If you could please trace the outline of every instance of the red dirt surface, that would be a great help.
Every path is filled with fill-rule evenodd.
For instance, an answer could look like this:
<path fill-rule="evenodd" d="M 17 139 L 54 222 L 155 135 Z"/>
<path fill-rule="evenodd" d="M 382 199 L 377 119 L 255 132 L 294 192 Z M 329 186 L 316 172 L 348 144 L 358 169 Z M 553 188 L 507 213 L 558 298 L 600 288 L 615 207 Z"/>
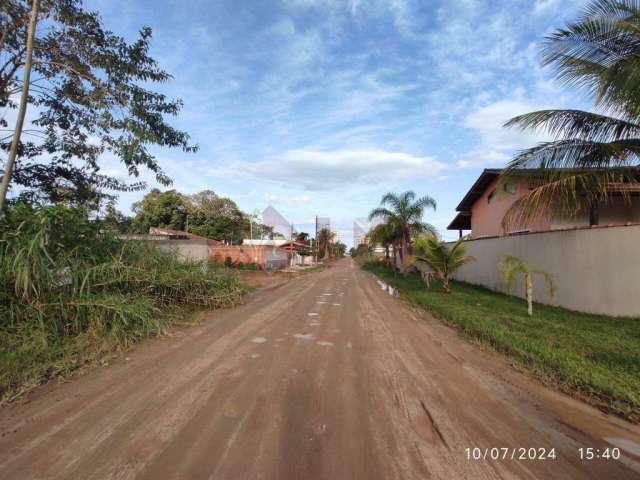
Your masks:
<path fill-rule="evenodd" d="M 640 478 L 640 428 L 549 390 L 515 370 L 499 356 L 478 349 L 435 320 L 418 315 L 381 290 L 376 281 L 347 259 L 324 271 L 301 276 L 288 283 L 258 292 L 243 307 L 211 313 L 203 325 L 145 343 L 114 364 L 63 384 L 50 384 L 30 395 L 28 404 L 15 404 L 0 410 L 0 478 L 7 479 L 379 479 L 625 479 Z M 468 460 L 465 448 L 555 448 L 557 460 Z M 581 461 L 577 450 L 581 447 L 603 448 L 621 445 L 622 460 Z"/>

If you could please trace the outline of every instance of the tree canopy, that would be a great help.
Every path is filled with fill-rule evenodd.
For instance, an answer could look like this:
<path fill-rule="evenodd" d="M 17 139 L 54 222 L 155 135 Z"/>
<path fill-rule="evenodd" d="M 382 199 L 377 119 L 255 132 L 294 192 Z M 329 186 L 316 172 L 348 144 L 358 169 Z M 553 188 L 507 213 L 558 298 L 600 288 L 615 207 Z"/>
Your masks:
<path fill-rule="evenodd" d="M 431 196 L 424 196 L 417 199 L 414 191 L 407 191 L 400 194 L 390 192 L 384 195 L 380 202 L 380 207 L 374 209 L 370 212 L 369 219 L 383 219 L 390 227 L 389 232 L 394 232 L 393 235 L 400 244 L 400 258 L 403 260 L 409 252 L 412 235 L 424 232 L 437 236 L 436 229 L 431 224 L 424 222 L 422 218 L 426 208 L 436 209 L 436 202 Z"/>
<path fill-rule="evenodd" d="M 168 190 L 163 192 L 158 189 L 153 189 L 139 202 L 135 203 L 132 208 L 135 215 L 132 224 L 133 231 L 140 233 L 147 233 L 150 227 L 156 227 L 187 231 L 194 234 L 221 241 L 237 244 L 253 235 L 254 238 L 273 237 L 273 228 L 251 221 L 250 216 L 242 211 L 232 199 L 220 196 L 210 190 L 203 191 L 189 196 L 173 190 Z"/>
<path fill-rule="evenodd" d="M 40 0 L 39 24 L 47 26 L 38 29 L 34 41 L 32 74 L 30 84 L 28 120 L 20 140 L 13 182 L 21 187 L 21 196 L 31 200 L 74 203 L 98 202 L 105 190 L 120 191 L 143 189 L 143 182 L 128 183 L 102 172 L 99 162 L 103 155 L 116 156 L 130 176 L 138 177 L 142 168 L 150 169 L 160 183 L 168 186 L 170 182 L 151 150 L 153 146 L 176 148 L 192 153 L 197 147 L 191 144 L 188 134 L 171 126 L 165 119 L 180 112 L 182 102 L 153 90 L 150 86 L 167 82 L 172 78 L 149 54 L 152 31 L 147 27 L 141 28 L 137 39 L 131 43 L 106 29 L 98 13 L 85 10 L 81 0 Z M 27 0 L 4 0 L 0 15 L 0 111 L 4 112 L 0 118 L 0 151 L 7 152 L 13 135 L 12 127 L 6 119 L 7 112 L 17 108 L 15 95 L 21 90 L 25 51 L 25 41 L 31 2 Z"/>

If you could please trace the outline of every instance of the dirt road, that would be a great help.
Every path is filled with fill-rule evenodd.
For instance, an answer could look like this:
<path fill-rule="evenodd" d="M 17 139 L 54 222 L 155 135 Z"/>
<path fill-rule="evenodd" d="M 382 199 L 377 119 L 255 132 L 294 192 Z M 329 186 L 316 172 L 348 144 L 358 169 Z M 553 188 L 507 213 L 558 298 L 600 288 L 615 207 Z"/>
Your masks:
<path fill-rule="evenodd" d="M 508 478 L 617 479 L 640 478 L 640 429 L 537 385 L 493 354 L 481 352 L 435 320 L 416 315 L 380 288 L 376 280 L 346 260 L 323 272 L 310 274 L 278 287 L 258 293 L 247 304 L 233 310 L 216 312 L 202 325 L 173 336 L 146 342 L 122 360 L 65 384 L 45 387 L 26 405 L 14 405 L 0 411 L 0 478 L 7 479 L 364 479 L 479 479 Z M 555 448 L 556 460 L 512 460 L 510 449 L 505 460 L 468 460 L 466 448 L 489 448 Z M 579 460 L 579 447 L 601 447 L 622 446 L 622 460 Z"/>

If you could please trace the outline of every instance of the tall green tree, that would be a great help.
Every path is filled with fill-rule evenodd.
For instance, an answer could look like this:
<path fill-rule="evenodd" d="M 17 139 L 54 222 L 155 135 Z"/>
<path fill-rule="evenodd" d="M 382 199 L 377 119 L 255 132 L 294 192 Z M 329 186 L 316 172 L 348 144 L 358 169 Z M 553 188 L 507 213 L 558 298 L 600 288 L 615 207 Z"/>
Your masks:
<path fill-rule="evenodd" d="M 331 252 L 333 257 L 336 258 L 340 258 L 344 257 L 347 250 L 347 246 L 343 242 L 337 241 L 338 242 L 334 242 L 331 246 Z"/>
<path fill-rule="evenodd" d="M 248 238 L 250 228 L 249 217 L 241 211 L 235 202 L 230 198 L 218 196 L 215 192 L 208 190 L 193 194 L 190 199 L 192 208 L 190 209 L 189 222 L 189 231 L 202 236 L 235 244 L 239 244 L 244 238 Z M 257 231 L 259 226 L 254 225 Z"/>
<path fill-rule="evenodd" d="M 148 233 L 150 227 L 157 227 L 178 230 L 185 230 L 188 218 L 191 211 L 192 207 L 189 197 L 180 193 L 175 190 L 170 190 L 162 192 L 158 189 L 153 189 L 140 201 L 133 204 L 132 209 L 135 215 L 132 226 L 133 230 L 139 233 Z"/>
<path fill-rule="evenodd" d="M 547 37 L 543 45 L 544 64 L 553 68 L 558 79 L 565 84 L 579 88 L 592 98 L 601 114 L 577 110 L 546 110 L 529 113 L 511 119 L 506 126 L 524 129 L 538 129 L 548 132 L 554 139 L 521 152 L 510 162 L 502 180 L 507 181 L 515 176 L 533 176 L 531 185 L 535 187 L 510 210 L 504 220 L 505 224 L 525 224 L 536 218 L 557 211 L 565 215 L 574 215 L 580 211 L 589 211 L 592 224 L 597 222 L 597 204 L 608 201 L 613 193 L 626 196 L 625 184 L 638 180 L 640 161 L 640 3 L 634 0 L 593 0 L 585 7 L 581 16 L 565 28 L 557 30 Z M 522 169 L 536 169 L 533 173 Z"/>
<path fill-rule="evenodd" d="M 318 233 L 317 243 L 318 253 L 319 258 L 327 259 L 331 257 L 331 244 L 333 240 L 333 234 L 330 229 L 326 228 L 322 228 Z"/>
<path fill-rule="evenodd" d="M 436 229 L 431 224 L 427 223 L 422 220 L 425 209 L 432 208 L 435 212 L 436 206 L 436 202 L 431 196 L 424 196 L 417 199 L 414 191 L 407 191 L 401 194 L 389 192 L 383 196 L 380 203 L 381 206 L 372 210 L 369 216 L 369 220 L 381 219 L 393 226 L 398 235 L 400 247 L 400 257 L 403 262 L 409 253 L 411 240 L 411 236 L 425 231 L 436 235 Z"/>
<path fill-rule="evenodd" d="M 308 243 L 309 241 L 309 237 L 310 237 L 309 233 L 305 232 L 300 232 L 296 234 L 295 239 L 298 242 L 304 243 Z"/>
<path fill-rule="evenodd" d="M 172 127 L 165 118 L 177 115 L 183 103 L 153 90 L 153 85 L 167 82 L 172 78 L 149 54 L 151 28 L 142 28 L 137 39 L 131 43 L 107 30 L 98 13 L 86 10 L 81 0 L 40 0 L 37 23 L 43 27 L 36 30 L 33 47 L 33 64 L 27 101 L 28 121 L 17 142 L 17 156 L 12 183 L 21 187 L 21 196 L 31 199 L 85 203 L 101 196 L 105 190 L 122 191 L 144 188 L 143 182 L 126 183 L 101 171 L 100 160 L 105 153 L 114 156 L 121 161 L 128 174 L 137 177 L 142 167 L 152 171 L 159 182 L 165 185 L 171 183 L 151 151 L 152 146 L 178 148 L 190 153 L 195 150 L 186 133 Z M 26 42 L 31 0 L 3 0 L 0 9 L 0 105 L 0 126 L 5 132 L 0 138 L 0 151 L 6 154 L 0 159 L 6 171 L 6 162 L 14 132 L 6 119 L 6 112 L 19 108 L 14 98 L 22 89 L 25 78 Z"/>

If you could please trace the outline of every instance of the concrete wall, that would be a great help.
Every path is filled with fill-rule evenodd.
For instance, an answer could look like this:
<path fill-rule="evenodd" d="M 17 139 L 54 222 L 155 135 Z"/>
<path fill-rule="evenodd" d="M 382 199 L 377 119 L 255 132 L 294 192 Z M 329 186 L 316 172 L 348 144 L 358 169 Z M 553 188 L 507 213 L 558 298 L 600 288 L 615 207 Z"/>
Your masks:
<path fill-rule="evenodd" d="M 629 316 L 640 317 L 640 225 L 601 227 L 534 233 L 504 237 L 471 240 L 466 242 L 468 253 L 477 259 L 460 269 L 454 277 L 458 280 L 484 286 L 492 290 L 506 292 L 506 287 L 497 266 L 499 259 L 504 255 L 516 255 L 528 262 L 530 268 L 541 269 L 553 275 L 557 289 L 554 297 L 550 298 L 545 282 L 534 276 L 534 301 L 542 303 L 561 306 L 573 310 L 617 316 Z M 519 281 L 517 286 L 512 293 L 524 297 L 523 281 Z"/>
<path fill-rule="evenodd" d="M 191 260 L 202 261 L 206 261 L 208 257 L 209 246 L 206 240 L 185 239 L 175 240 L 165 238 L 160 240 L 151 240 L 152 244 L 156 245 L 160 249 L 166 251 L 173 251 L 182 258 Z"/>

